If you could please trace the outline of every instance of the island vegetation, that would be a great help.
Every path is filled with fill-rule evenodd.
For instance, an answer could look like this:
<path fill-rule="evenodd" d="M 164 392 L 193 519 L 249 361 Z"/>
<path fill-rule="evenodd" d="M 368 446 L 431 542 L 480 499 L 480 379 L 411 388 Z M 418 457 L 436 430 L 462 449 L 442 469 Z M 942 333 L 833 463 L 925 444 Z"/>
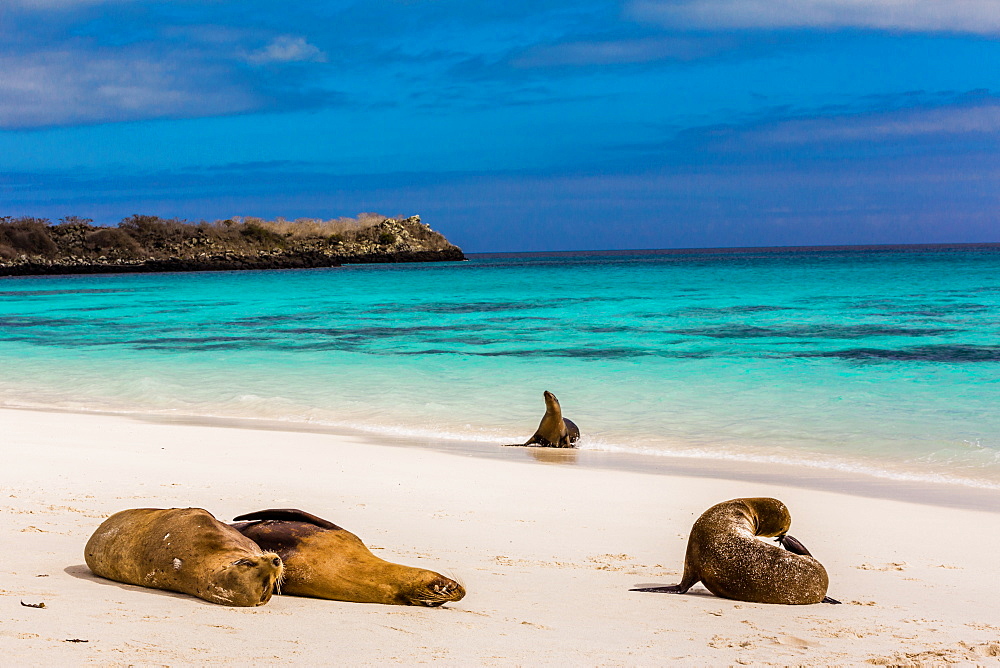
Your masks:
<path fill-rule="evenodd" d="M 353 218 L 274 220 L 240 216 L 223 220 L 192 222 L 137 214 L 125 218 L 114 227 L 93 225 L 92 220 L 73 216 L 54 221 L 32 217 L 0 217 L 0 276 L 75 273 L 106 273 L 330 267 L 348 263 L 442 261 L 466 259 L 461 250 L 420 220 L 419 216 L 392 218 L 365 212 Z"/>

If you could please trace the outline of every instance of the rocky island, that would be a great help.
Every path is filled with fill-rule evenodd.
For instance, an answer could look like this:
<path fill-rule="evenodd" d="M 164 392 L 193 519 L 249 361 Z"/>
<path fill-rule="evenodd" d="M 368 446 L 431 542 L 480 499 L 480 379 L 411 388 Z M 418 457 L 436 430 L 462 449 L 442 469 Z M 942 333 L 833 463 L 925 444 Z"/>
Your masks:
<path fill-rule="evenodd" d="M 375 214 L 360 214 L 357 218 L 278 220 L 237 217 L 220 221 L 194 223 L 145 215 L 132 215 L 114 227 L 94 226 L 91 220 L 71 216 L 54 223 L 46 219 L 0 217 L 0 276 L 25 275 L 194 271 L 331 267 L 356 263 L 455 261 L 466 259 L 461 250 L 416 217 L 390 218 Z"/>

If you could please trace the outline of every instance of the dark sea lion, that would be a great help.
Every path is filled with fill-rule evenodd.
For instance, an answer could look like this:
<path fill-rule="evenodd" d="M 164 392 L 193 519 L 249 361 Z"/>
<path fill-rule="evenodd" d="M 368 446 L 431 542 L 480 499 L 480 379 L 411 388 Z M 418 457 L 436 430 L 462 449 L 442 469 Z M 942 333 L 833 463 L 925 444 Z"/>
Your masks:
<path fill-rule="evenodd" d="M 721 597 L 748 602 L 786 604 L 839 603 L 825 596 L 828 585 L 828 576 L 823 566 L 813 558 L 799 541 L 786 534 L 791 522 L 790 512 L 781 501 L 771 498 L 741 498 L 715 505 L 702 514 L 694 524 L 688 541 L 683 575 L 680 584 L 674 586 L 639 588 L 631 591 L 684 593 L 700 581 L 714 594 Z M 778 538 L 780 547 L 757 540 L 757 536 Z"/>
<path fill-rule="evenodd" d="M 522 444 L 507 444 L 511 446 L 528 446 L 573 448 L 580 437 L 580 431 L 576 424 L 570 420 L 563 417 L 558 399 L 549 390 L 543 393 L 546 406 L 546 410 L 533 436 L 526 442 Z"/>
<path fill-rule="evenodd" d="M 372 554 L 357 536 L 328 521 L 300 510 L 290 509 L 269 509 L 234 517 L 234 528 L 266 550 L 272 550 L 280 555 L 286 569 L 280 593 L 343 601 L 436 607 L 462 599 L 466 592 L 459 583 L 432 571 L 388 562 Z"/>
<path fill-rule="evenodd" d="M 255 543 L 227 525 L 218 521 L 206 510 L 195 508 L 154 509 L 142 508 L 118 512 L 103 522 L 89 540 L 85 548 L 85 559 L 88 566 L 96 575 L 124 583 L 190 594 L 214 603 L 235 606 L 259 606 L 268 602 L 282 574 L 282 564 L 277 554 L 263 551 Z"/>

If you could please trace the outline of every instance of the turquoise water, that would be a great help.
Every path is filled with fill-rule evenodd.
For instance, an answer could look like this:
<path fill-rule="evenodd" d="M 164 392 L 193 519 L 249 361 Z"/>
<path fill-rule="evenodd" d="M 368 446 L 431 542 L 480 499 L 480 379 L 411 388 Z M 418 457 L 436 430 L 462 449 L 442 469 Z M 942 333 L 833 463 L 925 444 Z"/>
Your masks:
<path fill-rule="evenodd" d="M 896 477 L 1000 486 L 1000 250 L 811 251 L 477 257 L 466 263 L 355 266 L 326 270 L 22 278 L 0 279 L 0 405 L 211 416 L 251 417 L 347 427 L 421 438 L 519 442 L 531 435 L 543 411 L 542 390 L 552 390 L 584 433 L 583 448 L 634 453 L 796 463 Z"/>

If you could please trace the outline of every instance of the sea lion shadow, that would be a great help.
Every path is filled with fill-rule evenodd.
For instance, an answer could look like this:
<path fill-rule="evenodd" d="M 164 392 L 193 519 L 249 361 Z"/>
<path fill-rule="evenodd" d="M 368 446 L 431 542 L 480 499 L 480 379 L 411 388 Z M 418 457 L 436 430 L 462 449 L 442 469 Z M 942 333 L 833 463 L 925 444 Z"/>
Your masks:
<path fill-rule="evenodd" d="M 577 464 L 578 456 L 578 451 L 571 448 L 530 447 L 525 450 L 534 459 L 540 462 L 554 464 Z"/>
<path fill-rule="evenodd" d="M 112 586 L 128 591 L 139 591 L 156 595 L 181 599 L 208 606 L 214 606 L 219 605 L 186 594 L 122 583 L 95 575 L 84 563 L 65 567 L 62 571 L 75 578 L 94 582 L 101 585 Z"/>

